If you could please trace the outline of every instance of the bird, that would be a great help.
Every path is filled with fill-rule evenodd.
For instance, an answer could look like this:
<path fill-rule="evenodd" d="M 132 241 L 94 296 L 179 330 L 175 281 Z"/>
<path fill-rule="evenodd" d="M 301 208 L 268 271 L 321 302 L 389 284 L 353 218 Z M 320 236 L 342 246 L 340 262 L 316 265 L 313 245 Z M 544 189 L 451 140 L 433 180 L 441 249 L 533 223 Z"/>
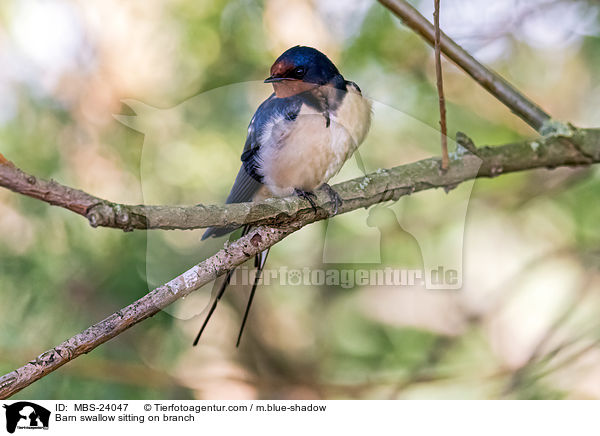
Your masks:
<path fill-rule="evenodd" d="M 324 188 L 331 198 L 334 216 L 342 202 L 341 197 L 326 183 L 340 170 L 344 163 L 363 142 L 370 128 L 372 113 L 372 103 L 363 96 L 361 90 L 357 84 L 344 78 L 332 61 L 324 54 L 315 48 L 299 45 L 288 49 L 277 58 L 270 68 L 270 76 L 263 81 L 273 86 L 273 93 L 258 107 L 249 124 L 246 141 L 241 156 L 242 164 L 226 201 L 227 204 L 249 202 L 295 194 L 304 199 L 316 210 L 314 189 Z M 254 257 L 257 270 L 236 343 L 238 348 L 261 273 L 264 268 L 269 249 Z M 217 305 L 229 283 L 234 270 L 230 270 L 226 276 L 213 302 L 193 345 L 197 344 Z M 236 227 L 209 227 L 201 238 L 218 237 L 231 233 Z M 244 226 L 242 236 L 251 230 L 251 226 Z"/>

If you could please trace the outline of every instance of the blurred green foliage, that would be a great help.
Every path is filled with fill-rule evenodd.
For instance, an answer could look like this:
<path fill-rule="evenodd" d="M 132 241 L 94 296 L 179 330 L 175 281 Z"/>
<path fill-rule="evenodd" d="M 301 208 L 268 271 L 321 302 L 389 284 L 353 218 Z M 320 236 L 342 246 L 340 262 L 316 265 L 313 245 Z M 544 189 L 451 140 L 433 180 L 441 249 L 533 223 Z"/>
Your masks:
<path fill-rule="evenodd" d="M 386 267 L 409 268 L 441 258 L 460 268 L 462 290 L 428 290 L 417 287 L 262 286 L 259 291 L 240 350 L 233 347 L 248 288 L 237 285 L 219 308 L 199 347 L 190 347 L 211 291 L 209 286 L 30 386 L 14 398 L 62 399 L 241 398 L 600 398 L 598 336 L 600 181 L 595 167 L 504 175 L 451 191 L 421 193 L 375 211 L 361 211 L 304 229 L 272 249 L 269 267 L 356 269 Z M 360 153 L 367 171 L 394 166 L 439 153 L 438 115 L 431 49 L 378 3 L 298 0 L 171 2 L 86 3 L 54 0 L 46 2 L 4 1 L 0 6 L 0 151 L 19 167 L 40 177 L 54 179 L 113 201 L 128 203 L 222 203 L 237 171 L 248 122 L 256 106 L 271 92 L 262 82 L 278 53 L 294 44 L 314 45 L 330 55 L 347 79 L 355 80 L 375 103 L 374 127 Z M 219 249 L 224 240 L 199 243 L 200 232 L 122 232 L 92 228 L 79 216 L 6 191 L 0 191 L 0 372 L 8 372 L 129 303 Z M 556 31 L 544 19 L 547 5 L 528 13 L 540 20 L 537 36 L 524 36 L 521 25 L 527 17 L 509 16 L 502 32 L 476 33 L 459 40 L 556 117 L 583 126 L 600 126 L 600 42 L 594 2 L 552 2 L 587 11 L 585 33 L 566 28 L 565 43 L 540 46 L 544 32 Z M 450 136 L 464 130 L 478 144 L 501 144 L 536 134 L 455 67 L 444 64 Z M 362 174 L 359 165 L 352 159 L 335 181 Z M 465 9 L 462 30 L 491 15 L 474 16 Z M 59 18 L 73 26 L 55 26 L 44 16 Z M 413 242 L 405 235 L 413 235 L 422 250 L 406 248 Z"/>

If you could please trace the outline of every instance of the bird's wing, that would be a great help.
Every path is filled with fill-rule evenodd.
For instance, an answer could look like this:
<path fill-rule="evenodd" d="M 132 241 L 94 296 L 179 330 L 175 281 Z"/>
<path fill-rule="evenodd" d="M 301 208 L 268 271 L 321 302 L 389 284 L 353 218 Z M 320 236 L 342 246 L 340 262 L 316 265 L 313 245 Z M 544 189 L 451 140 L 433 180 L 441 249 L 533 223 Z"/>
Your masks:
<path fill-rule="evenodd" d="M 261 135 L 266 128 L 284 120 L 289 121 L 294 120 L 300 110 L 302 103 L 300 99 L 289 98 L 281 99 L 273 94 L 260 105 L 249 123 L 246 141 L 241 157 L 242 164 L 225 204 L 248 202 L 252 201 L 254 196 L 263 185 L 260 170 Z M 207 229 L 202 238 L 203 240 L 212 236 L 222 236 L 234 230 L 238 227 L 224 227 L 218 228 L 212 227 Z"/>

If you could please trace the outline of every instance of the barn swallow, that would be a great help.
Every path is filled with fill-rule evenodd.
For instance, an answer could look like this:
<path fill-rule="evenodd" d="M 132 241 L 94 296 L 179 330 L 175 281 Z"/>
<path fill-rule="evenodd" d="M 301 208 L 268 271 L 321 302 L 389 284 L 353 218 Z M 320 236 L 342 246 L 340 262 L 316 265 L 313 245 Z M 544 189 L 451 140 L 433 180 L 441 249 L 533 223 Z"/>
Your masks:
<path fill-rule="evenodd" d="M 275 61 L 270 70 L 270 76 L 263 82 L 272 84 L 275 92 L 260 105 L 249 123 L 246 142 L 241 157 L 242 164 L 226 202 L 228 204 L 255 201 L 274 196 L 285 196 L 295 194 L 305 199 L 315 208 L 313 191 L 320 187 L 325 188 L 331 197 L 335 214 L 342 200 L 326 182 L 334 176 L 363 141 L 369 129 L 371 121 L 371 103 L 364 98 L 357 84 L 346 80 L 326 55 L 311 47 L 296 46 L 287 50 Z M 238 337 L 238 347 L 255 291 L 268 254 L 266 250 L 254 258 L 257 271 Z M 233 269 L 227 275 L 194 342 L 195 346 L 231 279 Z M 236 229 L 231 227 L 212 227 L 207 229 L 202 238 L 222 236 Z M 250 229 L 247 225 L 241 235 L 248 233 Z"/>

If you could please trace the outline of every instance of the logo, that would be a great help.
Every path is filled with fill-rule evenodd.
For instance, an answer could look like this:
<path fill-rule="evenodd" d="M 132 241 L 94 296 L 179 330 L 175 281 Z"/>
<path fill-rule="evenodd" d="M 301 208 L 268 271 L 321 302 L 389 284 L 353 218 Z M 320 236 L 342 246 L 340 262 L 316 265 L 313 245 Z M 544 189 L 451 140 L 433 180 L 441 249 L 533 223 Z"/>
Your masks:
<path fill-rule="evenodd" d="M 43 407 L 31 402 L 22 401 L 8 405 L 4 405 L 6 417 L 6 428 L 9 433 L 14 433 L 16 429 L 48 429 L 51 412 Z"/>

